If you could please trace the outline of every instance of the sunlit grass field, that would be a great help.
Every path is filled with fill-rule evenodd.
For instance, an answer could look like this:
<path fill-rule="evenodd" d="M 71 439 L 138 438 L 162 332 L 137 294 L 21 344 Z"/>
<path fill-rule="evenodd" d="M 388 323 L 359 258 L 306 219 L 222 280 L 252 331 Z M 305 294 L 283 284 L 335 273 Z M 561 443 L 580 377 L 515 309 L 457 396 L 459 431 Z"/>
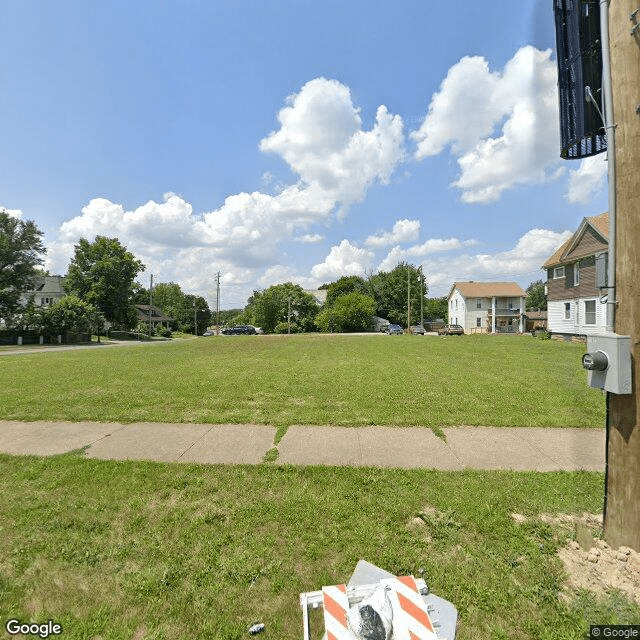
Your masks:
<path fill-rule="evenodd" d="M 613 592 L 600 602 L 586 592 L 558 596 L 564 589 L 564 570 L 555 552 L 576 534 L 572 529 L 542 521 L 540 514 L 601 512 L 604 476 L 594 473 L 449 472 L 360 468 L 189 465 L 91 460 L 75 453 L 45 458 L 0 455 L 0 620 L 57 621 L 66 640 L 175 639 L 229 640 L 249 637 L 246 630 L 257 621 L 267 625 L 262 639 L 299 640 L 302 636 L 302 617 L 298 603 L 299 593 L 347 581 L 360 557 L 396 574 L 423 575 L 434 593 L 456 604 L 460 622 L 457 639 L 581 640 L 587 636 L 589 623 L 628 623 L 640 619 L 640 609 Z M 321 637 L 321 619 L 315 617 L 316 640 Z M 526 516 L 526 522 L 515 522 L 513 512 Z"/>
<path fill-rule="evenodd" d="M 121 347 L 95 346 L 90 349 L 2 356 L 0 360 L 0 419 L 39 420 L 206 423 L 249 423 L 287 426 L 292 424 L 343 425 L 453 426 L 458 425 L 603 427 L 605 406 L 603 394 L 586 386 L 586 375 L 579 364 L 584 345 L 539 340 L 530 336 L 363 336 L 295 335 L 218 337 Z"/>

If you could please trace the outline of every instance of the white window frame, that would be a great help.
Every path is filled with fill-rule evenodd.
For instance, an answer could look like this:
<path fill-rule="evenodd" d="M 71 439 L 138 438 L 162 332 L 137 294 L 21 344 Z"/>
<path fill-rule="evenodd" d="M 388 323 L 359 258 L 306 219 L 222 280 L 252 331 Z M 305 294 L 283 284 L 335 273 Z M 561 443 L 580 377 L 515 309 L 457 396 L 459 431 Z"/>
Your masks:
<path fill-rule="evenodd" d="M 580 273 L 579 262 L 575 262 L 573 266 L 574 272 L 574 286 L 578 286 L 580 283 Z"/>
<path fill-rule="evenodd" d="M 482 319 L 481 317 L 477 317 L 476 320 L 476 327 L 478 328 L 482 328 Z"/>
<path fill-rule="evenodd" d="M 564 305 L 564 319 L 566 320 L 570 320 L 571 318 L 571 303 L 569 302 L 565 302 Z"/>
<path fill-rule="evenodd" d="M 561 266 L 559 267 L 554 268 L 553 275 L 553 279 L 557 279 L 565 277 L 565 266 Z"/>
<path fill-rule="evenodd" d="M 482 298 L 477 298 L 476 303 L 476 309 L 482 309 Z"/>
<path fill-rule="evenodd" d="M 597 321 L 597 311 L 596 300 L 586 300 L 584 303 L 584 325 L 596 325 Z M 593 304 L 593 311 L 588 311 L 587 306 Z M 593 317 L 593 322 L 589 321 L 589 317 Z"/>

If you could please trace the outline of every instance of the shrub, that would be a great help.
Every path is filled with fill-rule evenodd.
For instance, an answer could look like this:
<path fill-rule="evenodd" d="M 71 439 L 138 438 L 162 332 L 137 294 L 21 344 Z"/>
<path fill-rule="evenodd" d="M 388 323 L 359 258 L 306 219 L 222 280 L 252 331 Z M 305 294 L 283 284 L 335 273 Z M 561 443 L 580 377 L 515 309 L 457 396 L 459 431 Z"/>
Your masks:
<path fill-rule="evenodd" d="M 287 334 L 289 331 L 289 324 L 286 322 L 279 322 L 276 326 L 273 333 L 283 334 Z M 298 324 L 292 321 L 290 324 L 290 333 L 300 333 L 301 330 Z"/>

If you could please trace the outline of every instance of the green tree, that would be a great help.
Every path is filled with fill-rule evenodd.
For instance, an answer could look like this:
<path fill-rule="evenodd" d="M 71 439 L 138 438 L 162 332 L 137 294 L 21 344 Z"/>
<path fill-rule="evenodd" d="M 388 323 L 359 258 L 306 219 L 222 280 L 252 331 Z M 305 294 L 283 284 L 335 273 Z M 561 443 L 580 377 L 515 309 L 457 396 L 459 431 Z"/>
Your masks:
<path fill-rule="evenodd" d="M 202 335 L 212 321 L 213 316 L 205 299 L 201 296 L 195 296 L 191 294 L 185 294 L 177 283 L 172 282 L 168 283 L 156 283 L 153 288 L 153 306 L 162 310 L 165 315 L 173 318 L 172 328 L 188 333 L 194 333 L 196 319 L 197 323 L 198 335 Z M 149 304 L 149 290 L 137 284 L 135 298 L 136 304 Z"/>
<path fill-rule="evenodd" d="M 340 297 L 353 292 L 358 292 L 365 295 L 370 295 L 371 290 L 369 284 L 366 280 L 359 276 L 351 275 L 353 276 L 343 276 L 336 281 L 326 286 L 327 290 L 326 305 L 331 305 Z"/>
<path fill-rule="evenodd" d="M 103 332 L 104 320 L 101 313 L 95 306 L 84 301 L 74 295 L 67 295 L 42 311 L 44 329 L 45 333 L 53 334 L 69 332 L 96 334 Z"/>
<path fill-rule="evenodd" d="M 420 315 L 420 301 L 421 295 L 425 297 L 428 290 L 426 283 L 422 287 L 420 270 L 413 265 L 401 262 L 391 272 L 378 272 L 369 278 L 370 287 L 377 306 L 377 315 L 387 319 L 391 322 L 403 326 L 407 325 L 408 282 L 409 284 L 409 299 L 411 303 L 411 324 L 419 323 Z"/>
<path fill-rule="evenodd" d="M 321 331 L 328 331 L 341 333 L 367 331 L 372 328 L 372 317 L 376 310 L 376 304 L 373 298 L 357 291 L 353 291 L 337 298 L 333 304 L 325 307 L 316 318 L 316 324 Z"/>
<path fill-rule="evenodd" d="M 527 310 L 531 310 L 535 309 L 542 310 L 547 310 L 547 297 L 545 291 L 545 284 L 543 280 L 538 280 L 529 285 L 526 290 L 527 296 L 525 305 Z"/>
<path fill-rule="evenodd" d="M 436 298 L 427 298 L 424 302 L 424 315 L 425 319 L 433 319 L 431 320 L 440 319 L 447 320 L 448 308 L 448 301 L 446 296 Z"/>
<path fill-rule="evenodd" d="M 69 267 L 64 287 L 67 293 L 74 294 L 79 298 L 97 307 L 108 321 L 114 325 L 126 329 L 134 327 L 137 322 L 136 312 L 133 304 L 134 278 L 144 269 L 144 265 L 115 238 L 108 238 L 104 236 L 97 236 L 92 244 L 83 238 L 75 247 L 75 253 Z"/>
<path fill-rule="evenodd" d="M 279 323 L 288 323 L 290 310 L 290 321 L 295 324 L 298 331 L 315 331 L 315 325 L 314 321 L 318 311 L 318 306 L 313 296 L 307 293 L 298 285 L 289 282 L 282 284 L 274 285 L 263 291 L 255 291 L 249 299 L 243 315 L 252 319 L 252 323 L 262 328 L 265 333 L 271 333 L 275 331 Z"/>
<path fill-rule="evenodd" d="M 211 321 L 211 312 L 205 299 L 201 296 L 195 296 L 187 293 L 183 298 L 181 306 L 179 310 L 179 326 L 181 331 L 195 334 L 197 328 L 197 335 L 202 335 L 206 330 Z"/>
<path fill-rule="evenodd" d="M 187 305 L 184 300 L 185 296 L 180 287 L 177 283 L 172 282 L 168 283 L 158 283 L 153 286 L 153 305 L 163 311 L 163 313 L 169 317 L 173 318 L 172 329 L 177 330 L 181 324 L 189 323 L 189 319 L 185 310 Z M 137 302 L 140 304 L 149 304 L 149 291 L 145 289 L 145 294 L 140 294 L 139 300 L 146 296 L 145 302 Z M 189 326 L 193 327 L 193 320 Z"/>
<path fill-rule="evenodd" d="M 42 242 L 42 234 L 33 221 L 23 221 L 9 215 L 3 208 L 0 212 L 0 317 L 10 327 L 16 318 L 26 307 L 23 297 L 25 293 L 32 288 L 34 279 L 39 273 L 36 267 L 43 262 L 41 255 L 47 251 Z"/>

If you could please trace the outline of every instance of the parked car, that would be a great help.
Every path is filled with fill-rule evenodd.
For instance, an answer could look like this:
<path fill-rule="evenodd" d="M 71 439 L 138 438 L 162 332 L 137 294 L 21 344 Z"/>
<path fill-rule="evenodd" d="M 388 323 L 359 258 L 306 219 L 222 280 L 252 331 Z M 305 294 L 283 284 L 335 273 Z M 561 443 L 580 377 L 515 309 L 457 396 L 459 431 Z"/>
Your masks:
<path fill-rule="evenodd" d="M 409 328 L 409 332 L 413 334 L 422 335 L 424 335 L 426 332 L 423 326 L 421 325 L 414 325 Z"/>
<path fill-rule="evenodd" d="M 238 326 L 229 327 L 222 330 L 223 335 L 255 335 L 256 333 L 255 328 L 249 325 L 236 325 Z"/>
<path fill-rule="evenodd" d="M 401 326 L 396 324 L 389 324 L 385 332 L 389 334 L 390 335 L 399 335 L 403 333 L 403 330 Z"/>
<path fill-rule="evenodd" d="M 455 325 L 445 325 L 438 331 L 438 335 L 464 335 L 464 330 L 462 326 L 453 324 Z"/>
<path fill-rule="evenodd" d="M 215 330 L 208 330 L 201 334 L 205 337 L 216 335 L 216 334 Z"/>

